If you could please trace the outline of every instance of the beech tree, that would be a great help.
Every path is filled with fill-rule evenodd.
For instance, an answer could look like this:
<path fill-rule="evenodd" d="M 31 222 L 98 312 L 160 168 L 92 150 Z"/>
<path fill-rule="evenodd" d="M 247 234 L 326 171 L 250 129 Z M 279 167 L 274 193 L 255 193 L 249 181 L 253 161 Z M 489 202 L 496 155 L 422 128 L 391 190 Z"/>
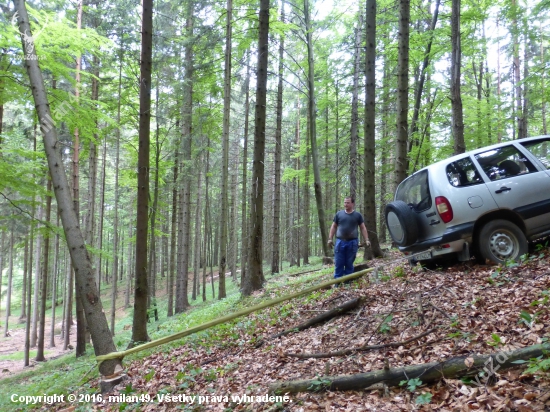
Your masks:
<path fill-rule="evenodd" d="M 96 285 L 90 257 L 86 249 L 84 240 L 72 202 L 69 186 L 65 172 L 62 168 L 62 162 L 57 147 L 57 132 L 55 126 L 51 122 L 51 115 L 47 96 L 45 91 L 44 82 L 38 63 L 29 20 L 24 0 L 15 0 L 14 4 L 18 13 L 17 22 L 20 33 L 28 33 L 29 37 L 21 37 L 22 47 L 26 57 L 25 64 L 32 88 L 33 97 L 38 117 L 41 121 L 41 128 L 48 165 L 66 239 L 75 271 L 77 286 L 77 293 L 81 296 L 89 326 L 95 353 L 96 355 L 105 354 L 116 351 L 116 347 L 111 336 Z M 107 360 L 99 365 L 100 373 L 105 376 L 112 375 L 121 367 L 120 359 Z"/>

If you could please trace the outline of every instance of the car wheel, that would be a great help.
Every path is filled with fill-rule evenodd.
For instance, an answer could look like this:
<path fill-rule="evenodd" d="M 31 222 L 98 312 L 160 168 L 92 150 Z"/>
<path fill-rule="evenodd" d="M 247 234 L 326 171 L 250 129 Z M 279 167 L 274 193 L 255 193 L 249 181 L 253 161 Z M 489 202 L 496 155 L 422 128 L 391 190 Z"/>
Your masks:
<path fill-rule="evenodd" d="M 520 257 L 528 252 L 528 245 L 527 240 L 523 232 L 514 224 L 505 220 L 493 220 L 486 224 L 480 231 L 478 245 L 480 252 L 482 258 L 497 263 L 503 263 L 509 260 L 518 260 Z"/>
<path fill-rule="evenodd" d="M 385 211 L 385 215 L 387 227 L 394 242 L 399 246 L 409 246 L 416 242 L 418 238 L 418 227 L 415 214 L 405 202 L 401 201 L 393 201 L 386 206 Z"/>

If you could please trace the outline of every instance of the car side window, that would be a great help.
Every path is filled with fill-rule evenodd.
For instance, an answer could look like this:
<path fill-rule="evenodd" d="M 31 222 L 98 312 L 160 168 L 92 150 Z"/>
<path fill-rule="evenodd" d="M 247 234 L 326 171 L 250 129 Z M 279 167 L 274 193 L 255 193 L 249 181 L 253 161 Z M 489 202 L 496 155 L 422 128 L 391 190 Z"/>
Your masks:
<path fill-rule="evenodd" d="M 519 175 L 537 172 L 537 170 L 533 164 L 513 145 L 509 145 L 475 155 L 476 160 L 478 161 L 487 177 L 492 181 Z"/>
<path fill-rule="evenodd" d="M 550 139 L 545 139 L 523 143 L 522 145 L 532 153 L 536 157 L 537 157 L 547 170 L 550 170 Z"/>
<path fill-rule="evenodd" d="M 450 184 L 455 187 L 464 187 L 484 183 L 476 167 L 469 156 L 446 165 L 446 171 L 447 177 Z"/>

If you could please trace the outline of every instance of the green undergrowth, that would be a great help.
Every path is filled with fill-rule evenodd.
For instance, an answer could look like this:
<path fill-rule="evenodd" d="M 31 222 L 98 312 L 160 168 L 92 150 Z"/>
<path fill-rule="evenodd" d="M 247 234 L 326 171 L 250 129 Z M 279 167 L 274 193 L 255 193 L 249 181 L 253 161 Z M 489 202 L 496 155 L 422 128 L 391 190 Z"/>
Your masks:
<path fill-rule="evenodd" d="M 207 301 L 203 302 L 201 295 L 194 301 L 189 299 L 190 307 L 184 313 L 170 317 L 166 316 L 168 303 L 166 296 L 156 299 L 160 319 L 148 325 L 149 337 L 154 340 L 174 334 L 246 308 L 314 285 L 329 279 L 333 268 L 322 268 L 320 259 L 312 259 L 312 264 L 305 266 L 288 268 L 283 267 L 282 272 L 271 276 L 266 268 L 264 272 L 267 282 L 264 292 L 245 298 L 241 296 L 238 286 L 230 277 L 226 278 L 226 298 L 218 301 L 218 285 L 215 284 L 216 299 L 212 299 L 211 284 L 207 285 Z M 13 376 L 0 380 L 0 411 L 24 410 L 41 407 L 45 404 L 27 405 L 11 402 L 11 395 L 30 396 L 78 393 L 93 393 L 97 391 L 97 387 L 91 387 L 89 382 L 98 377 L 97 365 L 93 356 L 93 349 L 88 345 L 87 355 L 76 359 L 73 353 L 42 363 Z M 155 352 L 167 352 L 184 344 L 206 347 L 217 346 L 229 346 L 243 344 L 239 337 L 243 332 L 252 339 L 256 328 L 255 321 L 247 315 L 204 331 L 158 347 L 133 354 L 124 359 L 124 364 L 143 358 Z M 126 310 L 126 316 L 117 321 L 117 332 L 114 339 L 119 351 L 125 350 L 131 338 L 132 310 Z M 263 311 L 259 318 L 273 324 L 291 314 L 292 302 L 284 302 L 275 307 Z M 325 292 L 314 292 L 299 299 L 305 303 L 319 298 Z M 9 360 L 20 359 L 20 353 L 6 356 Z"/>

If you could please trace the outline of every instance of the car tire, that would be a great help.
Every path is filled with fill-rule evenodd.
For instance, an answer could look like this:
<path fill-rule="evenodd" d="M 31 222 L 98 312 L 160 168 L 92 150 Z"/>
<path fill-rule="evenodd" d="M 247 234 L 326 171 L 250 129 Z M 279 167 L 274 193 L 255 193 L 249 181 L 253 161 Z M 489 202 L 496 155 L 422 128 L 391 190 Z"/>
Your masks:
<path fill-rule="evenodd" d="M 478 243 L 478 247 L 482 258 L 487 259 L 498 264 L 511 260 L 519 260 L 520 257 L 528 252 L 528 242 L 523 232 L 518 226 L 511 222 L 499 219 L 491 221 L 483 226 L 479 234 Z"/>
<path fill-rule="evenodd" d="M 405 202 L 397 200 L 390 203 L 385 207 L 385 217 L 388 230 L 394 242 L 399 246 L 405 247 L 414 244 L 418 238 L 418 226 L 415 213 Z"/>

